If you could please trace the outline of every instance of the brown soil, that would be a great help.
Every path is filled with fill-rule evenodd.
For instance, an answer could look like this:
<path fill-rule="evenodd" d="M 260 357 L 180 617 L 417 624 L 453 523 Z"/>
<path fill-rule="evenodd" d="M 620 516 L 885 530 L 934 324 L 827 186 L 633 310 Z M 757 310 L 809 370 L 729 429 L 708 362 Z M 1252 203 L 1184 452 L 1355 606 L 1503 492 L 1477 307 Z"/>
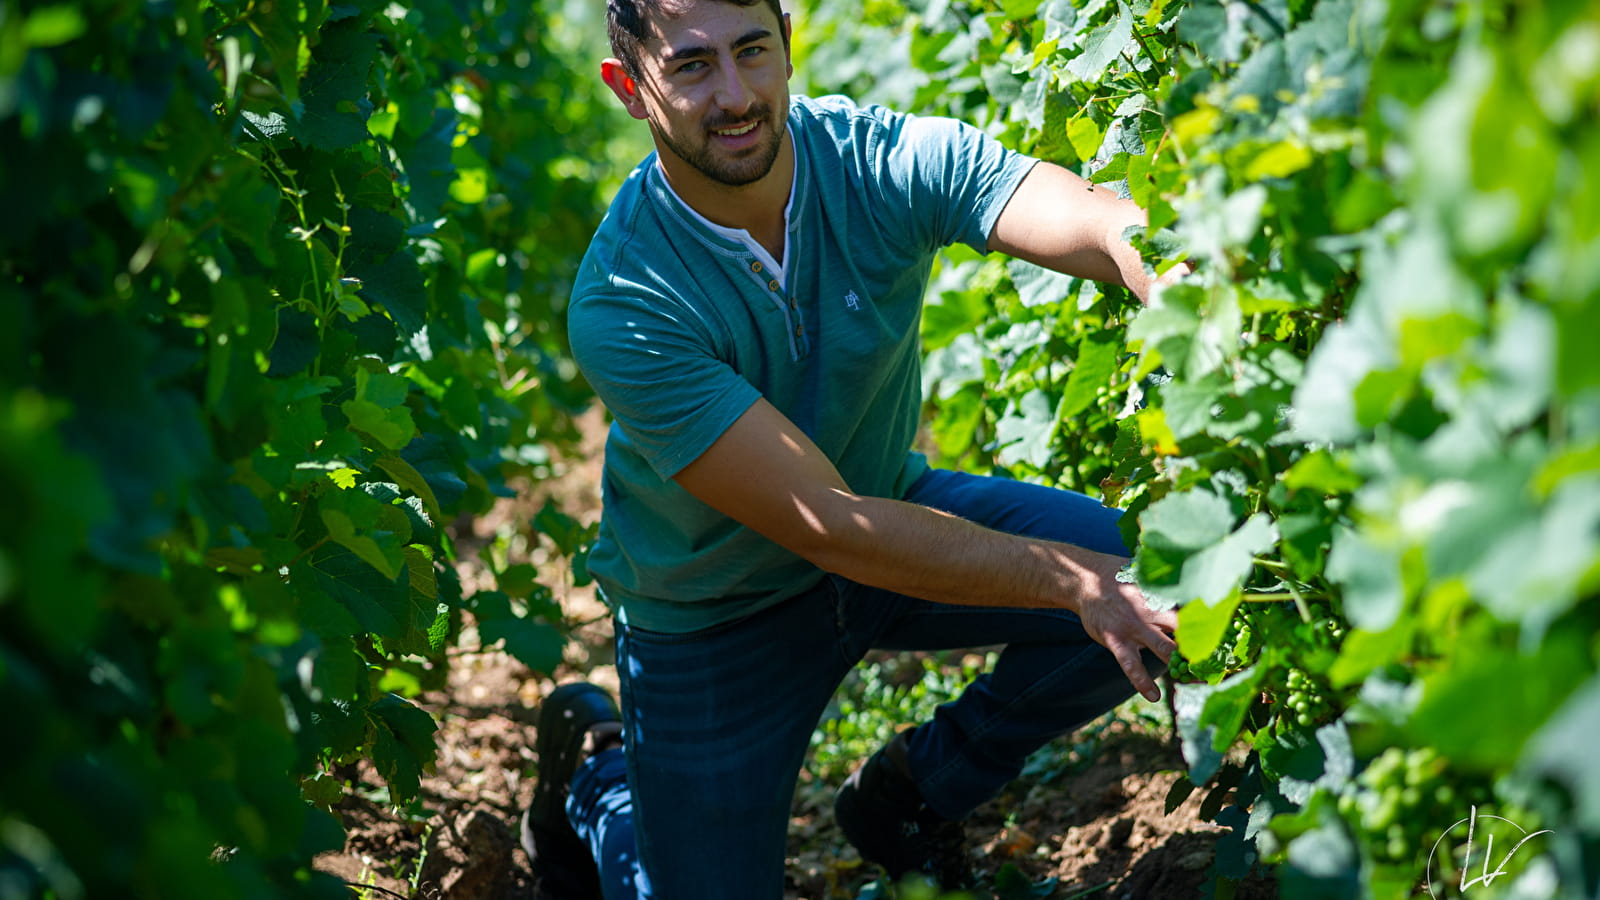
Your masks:
<path fill-rule="evenodd" d="M 409 813 L 384 804 L 378 776 L 366 763 L 340 773 L 352 786 L 338 809 L 349 831 L 345 849 L 318 857 L 318 868 L 379 890 L 364 892 L 372 900 L 394 894 L 426 900 L 517 900 L 538 898 L 537 886 L 517 837 L 519 817 L 531 798 L 538 765 L 533 752 L 535 710 L 542 697 L 562 681 L 580 677 L 616 691 L 609 622 L 591 589 L 557 589 L 569 622 L 579 622 L 561 670 L 545 679 L 503 653 L 480 648 L 475 630 L 466 627 L 452 658 L 447 689 L 415 698 L 439 722 L 437 770 L 422 781 L 422 797 Z M 1098 738 L 1080 760 L 1071 738 L 1062 739 L 1062 770 L 1020 779 L 969 819 L 968 830 L 980 870 L 991 874 L 1009 861 L 1033 883 L 1057 878 L 1053 898 L 1185 900 L 1205 896 L 1216 840 L 1223 830 L 1202 820 L 1198 810 L 1204 791 L 1197 791 L 1168 816 L 1165 798 L 1184 767 L 1164 728 L 1115 716 L 1089 727 Z M 786 900 L 851 900 L 880 873 L 861 861 L 834 826 L 831 813 L 832 785 L 814 783 L 803 773 L 791 823 Z M 481 519 L 457 524 L 455 537 L 468 591 L 484 582 L 475 550 L 529 516 L 552 494 L 567 513 L 587 522 L 598 516 L 598 474 L 603 427 L 597 414 L 584 418 L 585 445 L 541 492 L 527 492 Z M 568 581 L 558 557 L 539 547 L 520 548 L 531 561 L 551 567 L 548 584 Z M 1240 884 L 1237 900 L 1261 900 L 1278 896 L 1272 880 L 1257 877 Z"/>

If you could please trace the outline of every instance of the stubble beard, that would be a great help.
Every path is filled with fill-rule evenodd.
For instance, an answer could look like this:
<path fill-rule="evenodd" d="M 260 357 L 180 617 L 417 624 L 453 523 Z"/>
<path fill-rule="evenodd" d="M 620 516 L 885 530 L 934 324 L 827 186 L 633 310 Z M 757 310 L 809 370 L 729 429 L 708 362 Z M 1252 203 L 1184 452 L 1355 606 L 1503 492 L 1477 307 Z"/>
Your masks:
<path fill-rule="evenodd" d="M 780 152 L 783 134 L 781 123 L 773 120 L 771 107 L 764 105 L 737 119 L 724 118 L 705 124 L 700 141 L 693 145 L 678 139 L 651 123 L 651 128 L 668 149 L 693 168 L 714 182 L 731 187 L 740 187 L 759 181 L 771 171 Z M 768 130 L 761 144 L 740 156 L 731 158 L 719 154 L 714 148 L 711 132 L 753 119 L 758 121 Z"/>

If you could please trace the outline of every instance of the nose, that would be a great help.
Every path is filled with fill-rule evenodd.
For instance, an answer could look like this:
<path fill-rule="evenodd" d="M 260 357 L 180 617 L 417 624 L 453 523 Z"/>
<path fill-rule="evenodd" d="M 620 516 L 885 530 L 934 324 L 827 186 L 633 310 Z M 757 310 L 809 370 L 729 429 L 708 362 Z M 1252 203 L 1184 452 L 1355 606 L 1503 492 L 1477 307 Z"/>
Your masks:
<path fill-rule="evenodd" d="M 719 108 L 735 113 L 742 113 L 750 107 L 754 97 L 745 82 L 745 74 L 735 62 L 722 67 L 714 98 Z"/>

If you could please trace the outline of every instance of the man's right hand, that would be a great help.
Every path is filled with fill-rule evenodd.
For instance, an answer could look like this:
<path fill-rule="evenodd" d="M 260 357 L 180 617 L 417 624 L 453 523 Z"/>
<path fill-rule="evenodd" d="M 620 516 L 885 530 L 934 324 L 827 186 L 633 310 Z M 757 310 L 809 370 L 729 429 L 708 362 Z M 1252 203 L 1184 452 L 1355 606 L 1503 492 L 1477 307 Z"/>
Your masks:
<path fill-rule="evenodd" d="M 1136 691 L 1152 702 L 1159 701 L 1161 692 L 1140 657 L 1141 648 L 1148 649 L 1167 664 L 1177 647 L 1173 638 L 1177 625 L 1176 611 L 1151 609 L 1138 585 L 1116 581 L 1116 574 L 1128 560 L 1122 557 L 1094 554 L 1099 557 L 1090 565 L 1078 613 L 1086 631 L 1092 638 L 1110 650 Z"/>
<path fill-rule="evenodd" d="M 1111 651 L 1136 690 L 1148 699 L 1159 700 L 1159 691 L 1139 655 L 1145 647 L 1165 662 L 1174 650 L 1175 613 L 1149 609 L 1136 586 L 1117 582 L 1114 576 L 1126 559 L 1067 544 L 1002 533 L 921 505 L 854 494 L 825 454 L 788 418 L 764 399 L 756 401 L 706 452 L 676 475 L 676 481 L 697 499 L 824 569 L 855 581 L 936 602 L 993 607 L 1068 609 L 1078 614 L 1088 634 Z"/>

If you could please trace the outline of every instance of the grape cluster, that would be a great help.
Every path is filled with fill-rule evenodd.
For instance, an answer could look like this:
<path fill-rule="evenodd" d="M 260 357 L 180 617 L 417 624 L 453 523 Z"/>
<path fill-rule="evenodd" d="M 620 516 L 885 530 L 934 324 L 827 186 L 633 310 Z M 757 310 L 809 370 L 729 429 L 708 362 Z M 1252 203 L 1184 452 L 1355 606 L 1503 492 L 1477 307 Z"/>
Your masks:
<path fill-rule="evenodd" d="M 1447 763 L 1433 748 L 1390 748 L 1370 763 L 1357 779 L 1358 790 L 1343 794 L 1338 801 L 1339 812 L 1348 821 L 1359 826 L 1374 856 L 1383 862 L 1414 863 L 1424 856 L 1439 834 L 1471 804 L 1487 804 L 1490 794 L 1485 785 L 1454 786 L 1448 779 Z"/>
<path fill-rule="evenodd" d="M 1302 728 L 1308 728 L 1326 719 L 1331 706 L 1327 697 L 1310 675 L 1299 669 L 1289 669 L 1285 679 L 1287 693 L 1284 699 L 1286 711 L 1280 714 L 1280 723 L 1286 716 Z"/>

